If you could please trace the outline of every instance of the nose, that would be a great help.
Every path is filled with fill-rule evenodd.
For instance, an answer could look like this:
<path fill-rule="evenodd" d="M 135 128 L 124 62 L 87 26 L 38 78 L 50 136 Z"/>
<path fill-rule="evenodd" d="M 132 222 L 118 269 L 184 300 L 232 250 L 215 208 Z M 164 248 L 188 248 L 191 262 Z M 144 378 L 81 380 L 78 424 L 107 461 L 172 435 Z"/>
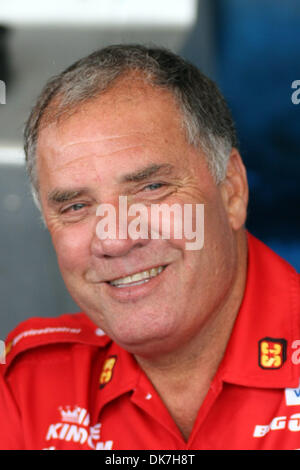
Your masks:
<path fill-rule="evenodd" d="M 104 218 L 100 219 L 97 216 L 97 223 L 91 245 L 91 249 L 92 255 L 99 257 L 105 256 L 116 257 L 125 256 L 134 249 L 140 248 L 148 244 L 149 241 L 148 236 L 148 231 L 145 227 L 145 220 L 142 221 L 143 230 L 140 231 L 140 237 L 138 228 L 133 234 L 128 228 L 130 218 L 119 212 L 120 209 L 110 204 L 103 204 L 101 214 L 98 211 L 96 215 L 102 215 L 108 210 L 108 216 Z"/>
<path fill-rule="evenodd" d="M 97 235 L 94 235 L 91 247 L 91 251 L 93 255 L 99 257 L 104 256 L 117 257 L 124 256 L 134 249 L 144 247 L 148 242 L 148 240 L 140 239 L 134 240 L 130 238 L 124 239 L 117 238 L 113 239 L 99 239 Z"/>

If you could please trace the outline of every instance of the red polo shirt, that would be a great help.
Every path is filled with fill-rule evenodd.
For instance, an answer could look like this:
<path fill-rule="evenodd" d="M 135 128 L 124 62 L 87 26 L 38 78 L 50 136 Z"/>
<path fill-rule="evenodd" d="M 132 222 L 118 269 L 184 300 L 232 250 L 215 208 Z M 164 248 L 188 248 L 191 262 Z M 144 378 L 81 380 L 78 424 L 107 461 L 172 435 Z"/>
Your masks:
<path fill-rule="evenodd" d="M 226 352 L 200 410 L 188 442 L 184 440 L 157 393 L 132 356 L 113 342 L 82 313 L 62 316 L 58 318 L 34 318 L 22 323 L 8 336 L 6 365 L 0 365 L 0 449 L 7 449 L 166 449 L 170 450 L 221 449 L 300 449 L 300 390 L 299 386 L 300 340 L 300 311 L 299 276 L 289 265 L 258 240 L 248 235 L 249 253 L 246 292 Z"/>

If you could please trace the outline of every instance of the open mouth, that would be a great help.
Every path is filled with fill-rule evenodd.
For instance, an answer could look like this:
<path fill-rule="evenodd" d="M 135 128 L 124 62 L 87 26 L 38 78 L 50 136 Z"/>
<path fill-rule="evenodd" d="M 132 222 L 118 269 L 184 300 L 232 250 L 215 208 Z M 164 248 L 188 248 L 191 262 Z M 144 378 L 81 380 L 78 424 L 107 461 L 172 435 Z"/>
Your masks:
<path fill-rule="evenodd" d="M 166 267 L 166 264 L 165 266 L 161 266 L 149 269 L 149 270 L 142 271 L 128 276 L 110 281 L 107 283 L 114 287 L 121 288 L 130 287 L 140 285 L 148 282 L 153 278 L 158 276 Z"/>

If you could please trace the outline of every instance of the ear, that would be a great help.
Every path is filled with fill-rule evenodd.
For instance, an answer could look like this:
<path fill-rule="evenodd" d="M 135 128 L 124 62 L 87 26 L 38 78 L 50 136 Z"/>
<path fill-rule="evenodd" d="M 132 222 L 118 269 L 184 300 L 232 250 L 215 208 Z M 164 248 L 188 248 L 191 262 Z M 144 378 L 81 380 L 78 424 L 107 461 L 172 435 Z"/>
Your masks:
<path fill-rule="evenodd" d="M 230 155 L 227 167 L 226 177 L 220 185 L 221 194 L 225 208 L 227 212 L 230 224 L 233 230 L 239 230 L 245 223 L 247 214 L 248 196 L 248 186 L 246 170 L 239 153 L 237 149 L 233 148 Z"/>

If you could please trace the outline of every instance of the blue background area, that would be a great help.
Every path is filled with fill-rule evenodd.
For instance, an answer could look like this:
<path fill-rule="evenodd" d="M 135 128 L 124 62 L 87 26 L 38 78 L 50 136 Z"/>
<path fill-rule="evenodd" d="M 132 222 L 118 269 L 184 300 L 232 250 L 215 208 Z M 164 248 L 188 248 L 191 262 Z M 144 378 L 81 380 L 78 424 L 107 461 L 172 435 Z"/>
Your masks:
<path fill-rule="evenodd" d="M 300 80 L 300 5 L 298 0 L 216 0 L 214 15 L 216 26 L 217 64 L 216 80 L 229 103 L 237 128 L 242 156 L 247 168 L 250 188 L 250 200 L 247 226 L 250 231 L 264 241 L 300 271 L 300 244 L 299 240 L 300 226 L 300 105 L 293 104 L 291 98 L 293 91 L 291 85 L 294 80 Z"/>

